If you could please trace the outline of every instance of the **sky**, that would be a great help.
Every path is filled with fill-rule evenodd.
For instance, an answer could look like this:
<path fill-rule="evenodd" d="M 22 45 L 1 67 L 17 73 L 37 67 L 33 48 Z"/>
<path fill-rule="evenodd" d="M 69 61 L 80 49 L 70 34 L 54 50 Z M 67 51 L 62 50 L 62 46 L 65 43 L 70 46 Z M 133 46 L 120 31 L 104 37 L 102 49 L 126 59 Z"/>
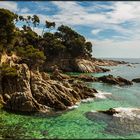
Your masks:
<path fill-rule="evenodd" d="M 54 21 L 56 23 L 56 27 L 60 26 L 61 24 L 68 25 L 81 34 L 84 35 L 87 40 L 92 42 L 93 46 L 93 53 L 92 53 L 94 57 L 123 58 L 140 58 L 140 2 L 136 1 L 79 1 L 0 1 L 0 8 L 8 9 L 14 12 L 24 16 L 37 14 L 39 16 L 41 21 L 41 25 L 43 25 L 46 19 L 50 21 Z M 42 31 L 42 26 L 35 28 L 35 31 L 40 35 Z M 20 25 L 16 25 L 20 27 L 21 29 Z"/>

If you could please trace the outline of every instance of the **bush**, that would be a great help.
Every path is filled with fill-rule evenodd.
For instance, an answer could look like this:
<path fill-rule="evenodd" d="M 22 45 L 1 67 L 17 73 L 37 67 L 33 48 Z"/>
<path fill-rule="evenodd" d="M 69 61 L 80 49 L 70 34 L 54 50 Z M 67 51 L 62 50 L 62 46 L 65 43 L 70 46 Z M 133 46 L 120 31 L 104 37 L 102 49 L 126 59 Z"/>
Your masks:
<path fill-rule="evenodd" d="M 8 64 L 4 64 L 0 67 L 1 75 L 4 76 L 8 76 L 13 77 L 18 76 L 17 71 L 14 67 L 10 67 Z"/>

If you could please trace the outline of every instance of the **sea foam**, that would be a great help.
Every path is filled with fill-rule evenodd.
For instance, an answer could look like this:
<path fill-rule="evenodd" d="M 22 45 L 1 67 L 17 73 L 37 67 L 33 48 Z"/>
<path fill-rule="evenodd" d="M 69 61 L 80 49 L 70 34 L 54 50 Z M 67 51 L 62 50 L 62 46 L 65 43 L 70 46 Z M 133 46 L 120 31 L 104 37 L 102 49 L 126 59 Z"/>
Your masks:
<path fill-rule="evenodd" d="M 140 108 L 129 108 L 117 107 L 119 108 L 114 108 L 115 110 L 119 112 L 119 113 L 114 114 L 113 116 L 118 117 L 127 118 L 132 119 L 139 118 L 140 120 Z"/>
<path fill-rule="evenodd" d="M 99 91 L 98 89 L 98 93 L 95 94 L 96 99 L 97 98 L 104 99 L 108 98 L 105 96 L 112 95 L 112 93 L 103 91 Z"/>

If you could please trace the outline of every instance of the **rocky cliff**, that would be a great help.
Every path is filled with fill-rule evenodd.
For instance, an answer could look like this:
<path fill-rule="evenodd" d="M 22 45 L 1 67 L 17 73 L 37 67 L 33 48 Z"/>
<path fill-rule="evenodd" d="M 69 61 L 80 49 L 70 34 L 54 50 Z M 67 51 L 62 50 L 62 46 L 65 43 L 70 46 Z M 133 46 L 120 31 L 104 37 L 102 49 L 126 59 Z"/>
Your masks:
<path fill-rule="evenodd" d="M 86 73 L 95 72 L 104 72 L 109 71 L 109 69 L 103 68 L 95 64 L 92 60 L 88 59 L 68 59 L 56 58 L 50 61 L 46 61 L 45 65 L 44 66 L 44 70 L 47 71 L 53 71 L 53 66 L 57 66 L 58 68 L 59 69 L 65 72 L 82 72 Z"/>
<path fill-rule="evenodd" d="M 0 99 L 2 104 L 5 109 L 8 109 L 12 111 L 25 112 L 44 112 L 49 113 L 53 111 L 60 110 L 64 110 L 68 109 L 68 107 L 73 105 L 83 99 L 89 98 L 90 97 L 94 97 L 94 94 L 98 92 L 94 89 L 89 88 L 81 82 L 74 80 L 69 79 L 69 76 L 65 76 L 65 75 L 58 72 L 54 72 L 51 77 L 46 73 L 44 72 L 41 73 L 37 71 L 30 71 L 27 65 L 25 64 L 15 64 L 14 61 L 10 67 L 14 67 L 17 71 L 17 75 L 12 76 L 6 75 L 0 75 Z M 3 63 L 7 63 L 5 60 Z"/>

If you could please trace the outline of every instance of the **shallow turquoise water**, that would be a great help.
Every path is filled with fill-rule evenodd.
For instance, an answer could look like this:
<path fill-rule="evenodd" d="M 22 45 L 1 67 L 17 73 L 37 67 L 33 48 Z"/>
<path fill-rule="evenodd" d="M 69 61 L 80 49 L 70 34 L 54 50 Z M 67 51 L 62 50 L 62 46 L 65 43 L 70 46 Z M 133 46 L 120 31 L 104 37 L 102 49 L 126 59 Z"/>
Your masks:
<path fill-rule="evenodd" d="M 79 107 L 70 111 L 64 113 L 58 116 L 49 117 L 45 116 L 29 116 L 23 115 L 13 114 L 0 110 L 0 138 L 9 138 L 7 137 L 17 138 L 65 138 L 63 139 L 70 138 L 81 138 L 79 139 L 92 138 L 140 138 L 140 134 L 130 134 L 126 132 L 126 134 L 124 135 L 120 135 L 119 133 L 115 134 L 110 132 L 105 131 L 108 126 L 106 121 L 100 120 L 99 122 L 98 120 L 92 121 L 87 118 L 86 119 L 85 113 L 92 110 L 103 110 L 108 109 L 112 107 L 139 107 L 140 105 L 139 98 L 140 100 L 140 84 L 135 84 L 132 86 L 121 87 L 108 85 L 109 84 L 95 83 L 88 83 L 89 86 L 92 87 L 96 88 L 98 90 L 108 92 L 113 94 L 109 96 L 108 95 L 106 99 L 95 99 L 94 101 L 87 103 L 81 103 Z M 130 67 L 123 65 L 121 66 L 113 67 L 109 67 L 113 70 L 112 71 L 107 73 L 94 74 L 92 75 L 98 76 L 111 73 L 111 74 L 115 75 L 119 75 L 126 78 L 131 80 L 132 79 L 138 77 L 140 77 L 140 65 L 135 65 L 135 67 Z"/>

